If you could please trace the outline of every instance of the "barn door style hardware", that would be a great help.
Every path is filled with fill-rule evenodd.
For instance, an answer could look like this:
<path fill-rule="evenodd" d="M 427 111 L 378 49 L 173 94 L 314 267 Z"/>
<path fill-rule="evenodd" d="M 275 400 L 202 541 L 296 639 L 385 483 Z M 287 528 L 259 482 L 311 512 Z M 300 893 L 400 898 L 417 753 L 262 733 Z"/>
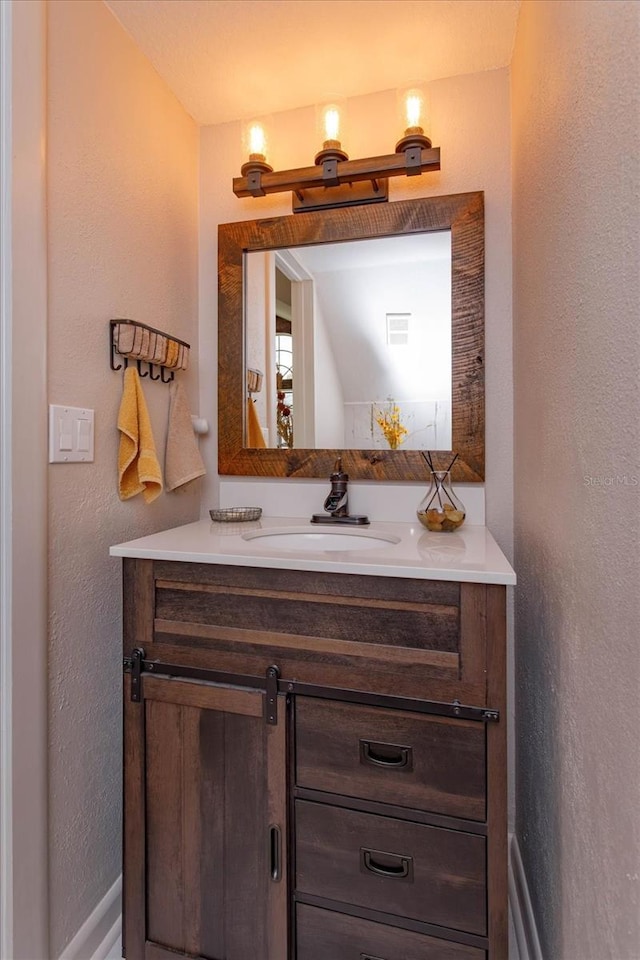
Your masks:
<path fill-rule="evenodd" d="M 265 716 L 267 724 L 272 725 L 277 725 L 278 719 L 278 682 L 280 673 L 277 666 L 271 665 L 266 672 Z"/>
<path fill-rule="evenodd" d="M 145 654 L 143 648 L 137 648 L 132 651 L 131 657 L 124 659 L 124 671 L 131 673 L 131 700 L 134 702 L 140 702 L 142 697 L 142 672 L 144 668 L 144 658 Z"/>
<path fill-rule="evenodd" d="M 131 700 L 137 702 L 141 701 L 143 676 L 145 672 L 170 677 L 183 677 L 216 684 L 242 686 L 265 691 L 265 721 L 270 725 L 277 725 L 277 694 L 291 694 L 344 701 L 439 716 L 490 723 L 500 722 L 500 711 L 492 708 L 462 704 L 456 700 L 449 702 L 423 700 L 370 693 L 363 691 L 306 683 L 281 677 L 279 666 L 271 665 L 263 676 L 243 675 L 146 659 L 143 649 L 135 648 L 130 657 L 123 658 L 124 671 L 132 674 Z"/>

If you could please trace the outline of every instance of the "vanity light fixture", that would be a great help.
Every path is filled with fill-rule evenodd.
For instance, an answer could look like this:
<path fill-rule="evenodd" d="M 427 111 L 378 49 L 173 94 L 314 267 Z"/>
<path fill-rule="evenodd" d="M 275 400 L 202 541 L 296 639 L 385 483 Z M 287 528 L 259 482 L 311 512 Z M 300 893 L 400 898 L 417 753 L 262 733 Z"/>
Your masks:
<path fill-rule="evenodd" d="M 424 131 L 425 94 L 418 88 L 414 87 L 402 94 L 405 131 L 392 154 L 350 161 L 342 143 L 342 125 L 344 114 L 340 101 L 325 104 L 318 110 L 322 148 L 316 155 L 314 166 L 275 172 L 267 162 L 266 135 L 260 122 L 254 121 L 245 125 L 244 148 L 250 158 L 241 166 L 241 176 L 233 179 L 233 192 L 239 197 L 259 197 L 274 193 L 291 192 L 293 213 L 388 201 L 388 178 L 399 176 L 413 176 L 440 169 L 440 148 L 432 148 L 431 141 Z"/>

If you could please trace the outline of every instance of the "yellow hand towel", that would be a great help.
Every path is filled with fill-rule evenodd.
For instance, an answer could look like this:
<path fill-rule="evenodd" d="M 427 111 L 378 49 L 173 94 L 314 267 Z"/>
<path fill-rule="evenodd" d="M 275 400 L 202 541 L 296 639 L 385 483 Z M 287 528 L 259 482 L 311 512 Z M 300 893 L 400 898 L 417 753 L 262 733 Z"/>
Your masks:
<path fill-rule="evenodd" d="M 247 433 L 247 447 L 252 448 L 266 448 L 264 436 L 259 421 L 255 404 L 250 397 L 247 402 L 247 423 L 246 427 Z"/>
<path fill-rule="evenodd" d="M 136 367 L 130 366 L 125 370 L 123 394 L 118 417 L 118 429 L 121 433 L 118 458 L 119 492 L 121 500 L 126 500 L 142 492 L 146 502 L 150 503 L 159 496 L 163 488 L 161 471 L 158 461 L 147 408 Z"/>
<path fill-rule="evenodd" d="M 173 381 L 170 386 L 170 396 L 169 419 L 165 460 L 166 490 L 171 491 L 205 474 L 206 470 L 195 437 L 187 397 L 181 381 Z"/>

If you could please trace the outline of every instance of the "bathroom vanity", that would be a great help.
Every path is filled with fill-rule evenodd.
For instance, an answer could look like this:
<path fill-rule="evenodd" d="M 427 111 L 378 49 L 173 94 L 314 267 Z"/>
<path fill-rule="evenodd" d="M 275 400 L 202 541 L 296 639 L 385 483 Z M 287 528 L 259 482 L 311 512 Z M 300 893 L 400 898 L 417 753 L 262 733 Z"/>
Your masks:
<path fill-rule="evenodd" d="M 339 550 L 312 538 L 308 522 L 265 520 L 233 529 L 203 521 L 113 547 L 112 554 L 123 558 L 125 767 L 124 946 L 127 960 L 175 960 L 176 956 L 217 960 L 507 960 L 507 899 L 505 593 L 516 576 L 484 526 L 469 526 L 453 534 L 430 534 L 417 524 L 376 523 L 350 534 Z"/>

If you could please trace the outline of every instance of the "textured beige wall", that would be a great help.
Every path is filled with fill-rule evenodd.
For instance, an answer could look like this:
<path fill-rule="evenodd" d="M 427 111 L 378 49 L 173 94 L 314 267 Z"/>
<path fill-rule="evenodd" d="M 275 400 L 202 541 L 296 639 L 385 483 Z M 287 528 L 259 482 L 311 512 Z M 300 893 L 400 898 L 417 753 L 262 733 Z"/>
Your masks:
<path fill-rule="evenodd" d="M 518 732 L 517 832 L 546 960 L 637 960 L 640 955 L 640 750 L 638 746 L 640 670 L 639 630 L 640 616 L 640 427 L 639 224 L 640 202 L 638 65 L 640 54 L 640 5 L 634 2 L 524 0 L 513 62 L 515 438 L 515 479 L 517 704 Z"/>
<path fill-rule="evenodd" d="M 50 845 L 51 957 L 57 957 L 120 872 L 121 763 L 120 561 L 107 557 L 110 544 L 192 520 L 198 515 L 199 491 L 166 495 L 147 507 L 141 497 L 121 504 L 116 487 L 117 415 L 123 376 L 108 369 L 107 322 L 110 317 L 132 317 L 170 331 L 197 346 L 197 128 L 105 6 L 98 0 L 58 0 L 48 5 L 49 402 L 96 408 L 96 462 L 86 465 L 53 465 L 49 468 L 50 750 Z M 168 405 L 168 386 L 143 380 L 159 452 L 163 451 Z M 186 383 L 193 400 L 197 398 L 196 349 Z"/>

